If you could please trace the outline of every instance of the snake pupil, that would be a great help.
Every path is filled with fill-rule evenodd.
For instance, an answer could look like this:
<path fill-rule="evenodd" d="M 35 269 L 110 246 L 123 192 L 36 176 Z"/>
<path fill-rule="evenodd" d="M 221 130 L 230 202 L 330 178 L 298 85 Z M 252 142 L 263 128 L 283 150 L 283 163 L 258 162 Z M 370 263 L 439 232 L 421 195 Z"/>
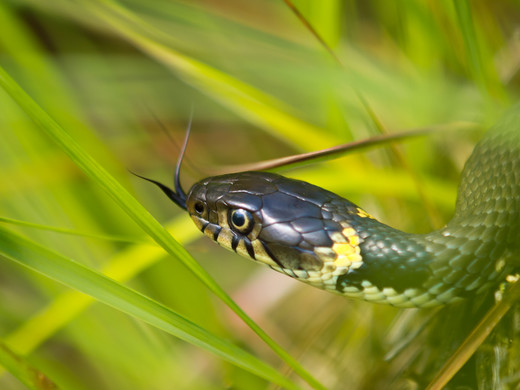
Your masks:
<path fill-rule="evenodd" d="M 253 219 L 251 213 L 242 209 L 232 210 L 230 219 L 233 227 L 241 233 L 243 234 L 247 234 L 251 231 L 252 225 L 252 221 Z"/>
<path fill-rule="evenodd" d="M 245 223 L 245 216 L 241 213 L 234 213 L 233 218 L 233 224 L 238 227 L 242 227 Z"/>

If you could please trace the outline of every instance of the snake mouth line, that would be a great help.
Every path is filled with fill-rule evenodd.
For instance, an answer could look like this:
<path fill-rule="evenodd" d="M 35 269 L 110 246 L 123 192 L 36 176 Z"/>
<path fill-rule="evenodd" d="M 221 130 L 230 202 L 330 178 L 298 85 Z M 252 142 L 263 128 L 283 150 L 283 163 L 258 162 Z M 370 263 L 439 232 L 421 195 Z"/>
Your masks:
<path fill-rule="evenodd" d="M 265 245 L 262 241 L 262 245 L 265 252 L 272 260 L 275 264 L 276 263 L 282 270 L 286 268 L 283 265 L 270 250 L 267 245 Z"/>

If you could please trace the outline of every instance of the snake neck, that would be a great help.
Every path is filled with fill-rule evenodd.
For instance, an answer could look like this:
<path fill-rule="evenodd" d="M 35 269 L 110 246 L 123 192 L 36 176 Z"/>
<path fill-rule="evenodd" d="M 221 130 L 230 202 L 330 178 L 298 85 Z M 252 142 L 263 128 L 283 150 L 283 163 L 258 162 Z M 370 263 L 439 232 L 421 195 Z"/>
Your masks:
<path fill-rule="evenodd" d="M 520 111 L 514 107 L 501 121 L 491 128 L 477 145 L 467 162 L 463 171 L 458 193 L 455 215 L 445 228 L 427 235 L 422 240 L 428 252 L 437 253 L 430 267 L 435 279 L 443 279 L 462 294 L 475 290 L 479 291 L 500 279 L 520 266 Z"/>
<path fill-rule="evenodd" d="M 455 215 L 450 224 L 453 225 L 461 223 L 470 226 L 478 224 L 502 228 L 507 227 L 516 238 L 520 237 L 519 227 L 520 223 L 519 213 L 520 209 L 520 106 L 518 106 L 493 127 L 477 145 L 465 165 L 460 182 Z"/>
<path fill-rule="evenodd" d="M 409 234 L 394 229 L 375 220 L 360 224 L 358 232 L 362 241 L 360 246 L 364 265 L 338 278 L 337 290 L 342 293 L 356 295 L 359 290 L 363 292 L 362 298 L 378 302 L 389 303 L 399 306 L 431 306 L 450 302 L 486 289 L 520 266 L 520 164 L 520 110 L 514 109 L 487 132 L 484 138 L 478 143 L 463 170 L 454 217 L 444 228 L 424 235 Z"/>
<path fill-rule="evenodd" d="M 453 218 L 441 232 L 445 247 L 459 245 L 461 253 L 473 255 L 477 258 L 487 258 L 489 263 L 499 259 L 503 253 L 509 252 L 513 254 L 520 249 L 520 106 L 517 106 L 502 118 L 484 137 L 476 146 L 464 168 L 459 187 L 455 214 Z M 434 233 L 430 241 L 439 240 Z M 514 265 L 520 264 L 520 259 L 513 261 Z"/>

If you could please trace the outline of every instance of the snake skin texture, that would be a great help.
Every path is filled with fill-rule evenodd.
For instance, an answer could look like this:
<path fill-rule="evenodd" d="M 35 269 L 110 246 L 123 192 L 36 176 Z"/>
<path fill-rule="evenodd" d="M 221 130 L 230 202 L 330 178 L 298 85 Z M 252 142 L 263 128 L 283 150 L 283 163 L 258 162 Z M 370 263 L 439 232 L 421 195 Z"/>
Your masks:
<path fill-rule="evenodd" d="M 499 282 L 520 266 L 520 106 L 508 112 L 484 137 L 476 146 L 463 171 L 454 217 L 444 228 L 424 235 L 405 233 L 379 222 L 355 204 L 331 192 L 308 183 L 265 172 L 247 172 L 211 177 L 194 184 L 187 197 L 187 210 L 199 229 L 217 243 L 244 256 L 263 263 L 278 271 L 319 288 L 345 295 L 401 307 L 426 307 L 449 303 L 479 292 Z"/>

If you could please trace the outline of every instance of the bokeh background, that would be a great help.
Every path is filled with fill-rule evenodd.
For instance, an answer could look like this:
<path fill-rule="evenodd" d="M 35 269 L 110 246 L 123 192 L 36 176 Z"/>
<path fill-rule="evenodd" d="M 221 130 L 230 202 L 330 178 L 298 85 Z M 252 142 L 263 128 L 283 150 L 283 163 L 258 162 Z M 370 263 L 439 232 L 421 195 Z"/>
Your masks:
<path fill-rule="evenodd" d="M 0 3 L 0 64 L 27 93 L 159 220 L 233 299 L 313 376 L 329 389 L 424 388 L 457 344 L 429 349 L 423 340 L 435 339 L 430 332 L 415 338 L 438 312 L 396 309 L 347 299 L 308 287 L 216 246 L 197 232 L 186 215 L 152 185 L 129 174 L 129 170 L 169 184 L 192 106 L 194 110 L 192 131 L 181 179 L 185 188 L 201 178 L 243 164 L 323 148 L 384 133 L 426 128 L 439 129 L 432 134 L 336 159 L 281 171 L 286 175 L 303 179 L 345 196 L 388 224 L 418 234 L 443 225 L 452 216 L 460 172 L 474 145 L 488 126 L 518 98 L 520 55 L 520 4 L 514 0 L 488 1 L 294 0 L 294 4 L 337 56 L 333 57 L 284 1 L 65 0 L 5 0 Z M 155 245 L 115 202 L 71 160 L 7 94 L 0 89 L 0 215 L 3 227 L 99 272 L 110 270 L 113 278 L 176 311 L 217 336 L 254 355 L 305 388 L 305 384 L 184 265 Z M 0 340 L 8 356 L 17 356 L 20 366 L 40 373 L 25 383 L 13 368 L 0 376 L 1 389 L 51 386 L 45 378 L 66 389 L 275 389 L 274 384 L 118 310 L 90 300 L 43 275 L 0 256 Z M 486 386 L 488 378 L 477 361 L 471 365 L 450 386 Z M 506 370 L 499 380 L 515 389 L 520 379 Z M 51 228 L 70 229 L 69 234 L 54 232 Z M 17 221 L 38 224 L 25 227 Z"/>

